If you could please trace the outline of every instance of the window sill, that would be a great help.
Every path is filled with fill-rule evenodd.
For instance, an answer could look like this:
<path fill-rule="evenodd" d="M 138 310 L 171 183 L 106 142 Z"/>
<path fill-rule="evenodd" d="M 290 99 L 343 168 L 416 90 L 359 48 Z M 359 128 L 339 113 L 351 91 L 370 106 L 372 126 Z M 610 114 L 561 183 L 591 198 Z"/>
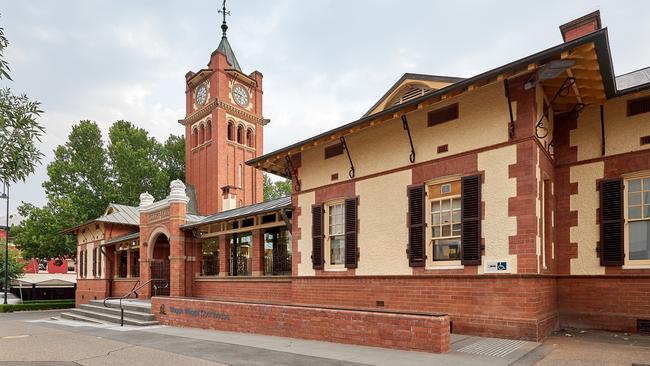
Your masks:
<path fill-rule="evenodd" d="M 323 270 L 326 272 L 344 272 L 348 271 L 348 268 L 327 268 Z"/>
<path fill-rule="evenodd" d="M 650 269 L 650 264 L 627 264 L 622 266 L 622 269 L 631 269 L 629 270 L 638 269 Z"/>
<path fill-rule="evenodd" d="M 425 270 L 451 270 L 464 269 L 464 265 L 435 265 L 433 266 L 425 267 Z"/>

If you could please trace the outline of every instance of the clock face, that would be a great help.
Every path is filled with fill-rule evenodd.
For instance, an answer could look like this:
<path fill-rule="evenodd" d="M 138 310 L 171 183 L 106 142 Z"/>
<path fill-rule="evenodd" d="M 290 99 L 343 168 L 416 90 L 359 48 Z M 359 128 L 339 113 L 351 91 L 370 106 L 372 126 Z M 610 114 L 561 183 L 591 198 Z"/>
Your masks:
<path fill-rule="evenodd" d="M 249 96 L 247 90 L 241 85 L 237 84 L 233 86 L 232 91 L 233 98 L 237 104 L 243 107 L 247 106 L 249 102 Z"/>
<path fill-rule="evenodd" d="M 201 84 L 197 89 L 195 99 L 197 104 L 200 105 L 204 105 L 207 100 L 207 88 L 205 84 Z"/>

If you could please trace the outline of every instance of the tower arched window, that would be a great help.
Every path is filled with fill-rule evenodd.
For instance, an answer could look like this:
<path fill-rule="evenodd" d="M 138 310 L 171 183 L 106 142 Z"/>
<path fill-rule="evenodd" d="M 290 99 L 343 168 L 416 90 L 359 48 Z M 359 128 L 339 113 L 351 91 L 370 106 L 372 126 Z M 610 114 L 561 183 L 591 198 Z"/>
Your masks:
<path fill-rule="evenodd" d="M 237 128 L 237 142 L 241 144 L 243 144 L 243 126 L 241 125 L 240 124 Z"/>
<path fill-rule="evenodd" d="M 202 123 L 199 129 L 199 141 L 202 145 L 205 141 L 205 127 Z"/>
<path fill-rule="evenodd" d="M 212 130 L 211 121 L 208 120 L 206 123 L 206 137 L 205 135 L 206 141 L 210 141 L 212 138 Z"/>
<path fill-rule="evenodd" d="M 246 145 L 250 147 L 254 147 L 254 140 L 253 133 L 252 129 L 247 129 L 246 138 Z"/>
<path fill-rule="evenodd" d="M 228 125 L 227 137 L 229 141 L 234 141 L 234 125 L 232 121 L 230 121 L 229 120 Z"/>
<path fill-rule="evenodd" d="M 198 132 L 196 128 L 193 128 L 192 131 L 192 137 L 193 147 L 199 146 L 198 145 Z"/>

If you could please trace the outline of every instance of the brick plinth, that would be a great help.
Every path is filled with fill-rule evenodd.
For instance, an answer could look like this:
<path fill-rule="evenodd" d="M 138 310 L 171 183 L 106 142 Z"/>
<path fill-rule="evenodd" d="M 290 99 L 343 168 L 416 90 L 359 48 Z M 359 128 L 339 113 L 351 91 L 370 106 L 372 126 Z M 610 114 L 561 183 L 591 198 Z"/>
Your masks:
<path fill-rule="evenodd" d="M 222 279 L 195 281 L 195 297 L 217 300 L 263 302 L 302 305 L 366 309 L 370 308 L 409 312 L 447 313 L 453 322 L 453 332 L 475 335 L 537 340 L 542 339 L 556 328 L 558 321 L 555 278 L 551 276 L 529 275 L 458 275 L 382 276 L 349 276 Z M 383 307 L 376 306 L 378 301 L 383 302 Z"/>
<path fill-rule="evenodd" d="M 83 304 L 87 303 L 91 300 L 99 299 L 103 299 L 109 296 L 108 291 L 108 280 L 102 279 L 85 279 L 77 278 L 77 286 L 75 296 L 75 303 L 77 307 Z"/>
<path fill-rule="evenodd" d="M 646 275 L 619 276 L 608 275 L 606 276 L 587 276 L 561 277 L 557 279 L 559 300 L 558 305 L 560 312 L 560 326 L 567 327 L 602 329 L 616 331 L 633 332 L 637 331 L 637 319 L 643 319 L 650 320 L 650 276 Z"/>
<path fill-rule="evenodd" d="M 450 352 L 449 316 L 442 314 L 413 314 L 376 311 L 254 303 L 230 302 L 182 298 L 154 297 L 152 301 L 152 309 L 157 320 L 167 325 L 194 327 L 307 339 L 409 350 L 440 353 Z"/>

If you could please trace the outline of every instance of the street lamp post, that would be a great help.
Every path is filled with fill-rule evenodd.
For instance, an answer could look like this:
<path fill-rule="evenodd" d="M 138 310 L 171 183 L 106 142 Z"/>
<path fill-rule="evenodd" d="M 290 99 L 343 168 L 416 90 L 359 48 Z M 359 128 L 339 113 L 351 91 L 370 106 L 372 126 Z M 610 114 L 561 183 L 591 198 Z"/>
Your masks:
<path fill-rule="evenodd" d="M 5 245 L 4 268 L 4 302 L 5 306 L 7 304 L 8 292 L 8 286 L 9 288 L 8 279 L 8 255 L 9 227 L 9 186 L 8 182 L 4 182 L 5 187 L 5 191 L 0 195 L 0 198 L 6 199 L 6 215 L 5 238 Z"/>

